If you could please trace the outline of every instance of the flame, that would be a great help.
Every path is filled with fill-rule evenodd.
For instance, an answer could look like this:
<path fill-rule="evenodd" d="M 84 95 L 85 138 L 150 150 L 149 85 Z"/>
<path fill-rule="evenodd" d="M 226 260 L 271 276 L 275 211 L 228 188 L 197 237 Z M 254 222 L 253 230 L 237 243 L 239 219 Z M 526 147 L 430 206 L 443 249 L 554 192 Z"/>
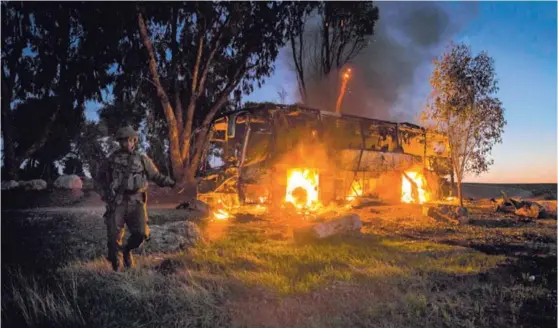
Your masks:
<path fill-rule="evenodd" d="M 336 105 L 336 113 L 340 114 L 340 110 L 341 104 L 345 94 L 348 82 L 351 76 L 351 70 L 349 67 L 342 75 L 342 83 L 339 96 L 338 97 Z"/>
<path fill-rule="evenodd" d="M 226 211 L 221 209 L 217 209 L 214 213 L 214 217 L 219 220 L 225 220 L 229 218 L 229 213 Z"/>
<path fill-rule="evenodd" d="M 363 192 L 363 190 L 361 184 L 357 181 L 353 181 L 350 188 L 349 195 L 346 199 L 348 200 L 346 201 L 351 201 L 355 199 L 355 197 L 359 197 L 362 196 Z"/>
<path fill-rule="evenodd" d="M 402 192 L 401 201 L 405 203 L 416 203 L 423 204 L 429 200 L 429 196 L 426 190 L 424 189 L 425 185 L 425 179 L 421 174 L 417 172 L 408 171 L 404 173 L 416 184 L 418 190 L 413 193 L 413 185 L 404 174 L 402 180 Z M 418 195 L 418 200 L 416 199 Z"/>
<path fill-rule="evenodd" d="M 319 182 L 317 170 L 305 169 L 292 169 L 288 171 L 287 180 L 287 185 L 285 201 L 293 204 L 297 209 L 310 208 L 318 204 L 318 186 Z"/>

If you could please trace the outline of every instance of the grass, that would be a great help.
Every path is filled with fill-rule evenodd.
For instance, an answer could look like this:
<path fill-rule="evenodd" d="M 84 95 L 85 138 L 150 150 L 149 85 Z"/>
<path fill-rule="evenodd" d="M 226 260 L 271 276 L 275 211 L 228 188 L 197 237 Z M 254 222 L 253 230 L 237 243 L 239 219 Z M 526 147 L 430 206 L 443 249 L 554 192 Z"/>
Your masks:
<path fill-rule="evenodd" d="M 334 281 L 348 281 L 356 279 L 363 282 L 380 280 L 386 282 L 396 279 L 408 279 L 419 274 L 426 276 L 437 273 L 458 274 L 474 274 L 492 269 L 505 260 L 505 256 L 491 256 L 457 246 L 443 245 L 427 241 L 413 241 L 369 235 L 353 237 L 341 237 L 301 245 L 289 240 L 279 241 L 266 239 L 251 228 L 239 227 L 232 227 L 227 237 L 206 246 L 194 250 L 190 256 L 197 268 L 212 274 L 219 274 L 238 279 L 250 285 L 258 285 L 267 287 L 283 295 L 308 292 Z"/>
<path fill-rule="evenodd" d="M 77 225 L 60 225 L 62 218 L 54 218 L 55 225 L 40 224 L 41 230 L 24 223 L 25 231 L 41 231 L 45 227 L 63 226 L 65 261 L 45 274 L 38 271 L 17 272 L 3 267 L 2 319 L 7 326 L 30 327 L 303 327 L 541 327 L 556 324 L 556 224 L 554 220 L 525 222 L 513 217 L 495 217 L 481 207 L 471 209 L 474 217 L 470 225 L 456 226 L 421 217 L 419 207 L 376 207 L 357 210 L 364 223 L 361 234 L 311 242 L 294 242 L 289 227 L 297 222 L 278 223 L 267 219 L 248 222 L 215 222 L 204 227 L 209 241 L 186 253 L 164 254 L 147 254 L 138 257 L 138 269 L 116 274 L 102 258 L 104 251 L 104 232 L 92 218 L 71 219 Z M 35 241 L 36 249 L 25 251 L 26 256 L 48 254 L 48 261 L 56 259 L 56 252 L 39 251 L 41 245 L 54 246 Z M 87 227 L 87 240 L 96 242 L 87 245 L 92 249 L 87 252 L 79 241 L 79 226 Z M 10 256 L 10 268 L 17 267 L 17 256 Z M 17 239 L 7 237 L 3 229 L 3 241 L 16 243 Z M 50 231 L 44 238 L 56 240 L 56 232 Z M 16 226 L 11 220 L 7 227 L 16 235 Z M 10 249 L 22 248 L 14 243 Z M 68 228 L 78 229 L 69 234 Z"/>
<path fill-rule="evenodd" d="M 9 325 L 20 327 L 200 327 L 228 327 L 229 317 L 219 309 L 223 299 L 223 289 L 213 283 L 197 280 L 186 274 L 169 276 L 164 276 L 153 271 L 138 270 L 122 273 L 111 272 L 105 262 L 98 261 L 90 264 L 76 264 L 59 271 L 56 282 L 43 286 L 33 278 L 18 275 L 2 298 L 3 306 L 3 322 Z"/>

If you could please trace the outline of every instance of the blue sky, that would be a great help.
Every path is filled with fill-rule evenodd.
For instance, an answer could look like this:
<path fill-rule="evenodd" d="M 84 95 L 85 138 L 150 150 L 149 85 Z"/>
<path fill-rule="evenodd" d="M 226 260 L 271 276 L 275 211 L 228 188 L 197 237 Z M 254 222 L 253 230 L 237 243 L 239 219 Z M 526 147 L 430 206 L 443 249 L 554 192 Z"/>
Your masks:
<path fill-rule="evenodd" d="M 475 53 L 484 50 L 494 59 L 500 88 L 499 97 L 506 109 L 505 116 L 508 123 L 503 136 L 503 143 L 495 146 L 492 153 L 495 162 L 488 172 L 478 177 L 469 177 L 464 180 L 471 182 L 517 183 L 556 182 L 557 178 L 557 72 L 556 41 L 557 37 L 556 2 L 479 2 L 470 4 L 475 7 L 474 14 L 454 37 L 455 41 L 468 43 Z M 275 73 L 266 83 L 262 89 L 256 91 L 245 100 L 256 101 L 279 101 L 277 91 L 282 87 L 288 92 L 287 102 L 293 102 L 296 85 L 296 79 L 284 60 L 285 56 L 280 56 Z M 89 104 L 87 112 L 88 118 L 95 118 L 96 104 Z M 417 85 L 418 89 L 427 90 L 429 70 L 425 70 L 424 85 Z M 417 99 L 415 103 L 418 111 L 422 99 Z"/>
<path fill-rule="evenodd" d="M 494 58 L 500 87 L 499 97 L 506 109 L 505 116 L 508 123 L 503 136 L 503 143 L 495 146 L 492 154 L 495 162 L 489 172 L 478 177 L 471 177 L 468 181 L 497 182 L 556 182 L 557 160 L 557 61 L 556 2 L 484 2 L 479 4 L 477 16 L 461 34 L 461 41 L 468 43 L 474 52 L 485 50 Z"/>

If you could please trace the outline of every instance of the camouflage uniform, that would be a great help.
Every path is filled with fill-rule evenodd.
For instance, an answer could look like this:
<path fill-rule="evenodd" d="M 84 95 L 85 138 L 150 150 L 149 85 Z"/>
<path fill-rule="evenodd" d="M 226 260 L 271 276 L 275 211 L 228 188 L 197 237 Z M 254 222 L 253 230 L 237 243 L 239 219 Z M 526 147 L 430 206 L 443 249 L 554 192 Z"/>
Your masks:
<path fill-rule="evenodd" d="M 101 176 L 105 183 L 103 200 L 112 202 L 114 222 L 110 221 L 108 207 L 104 217 L 107 225 L 107 236 L 108 258 L 113 264 L 113 268 L 116 272 L 120 264 L 120 250 L 124 255 L 124 264 L 128 267 L 134 267 L 131 251 L 139 247 L 145 239 L 149 239 L 148 217 L 146 208 L 148 179 L 163 187 L 172 187 L 176 184 L 172 179 L 160 173 L 157 168 L 149 157 L 135 150 L 131 153 L 123 149 L 119 149 L 110 155 L 100 170 Z M 117 138 L 125 138 L 136 133 L 130 128 L 125 128 L 118 131 Z M 130 233 L 126 246 L 122 247 L 125 223 Z M 115 199 L 110 199 L 107 194 L 117 195 Z M 123 192 L 120 196 L 116 194 L 120 187 Z M 128 176 L 127 181 L 122 181 Z"/>

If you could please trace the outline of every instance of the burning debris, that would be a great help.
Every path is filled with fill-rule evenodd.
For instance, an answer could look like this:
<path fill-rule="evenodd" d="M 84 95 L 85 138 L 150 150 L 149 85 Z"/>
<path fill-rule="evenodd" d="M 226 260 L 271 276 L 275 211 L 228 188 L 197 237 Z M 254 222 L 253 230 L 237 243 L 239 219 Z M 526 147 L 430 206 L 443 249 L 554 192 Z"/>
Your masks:
<path fill-rule="evenodd" d="M 467 208 L 458 206 L 442 204 L 430 204 L 423 207 L 423 215 L 430 217 L 438 221 L 442 222 L 446 222 L 454 224 L 465 224 L 469 223 L 469 212 Z"/>
<path fill-rule="evenodd" d="M 402 191 L 401 201 L 405 203 L 415 203 L 422 204 L 427 202 L 430 198 L 428 193 L 426 189 L 426 182 L 424 176 L 417 172 L 407 171 L 402 174 L 402 184 L 401 193 Z"/>
<path fill-rule="evenodd" d="M 217 210 L 213 212 L 215 219 L 220 220 L 227 220 L 230 216 L 228 212 L 222 209 L 217 209 Z"/>
<path fill-rule="evenodd" d="M 492 199 L 493 203 L 496 203 L 495 210 L 497 212 L 513 213 L 519 216 L 528 217 L 535 219 L 540 218 L 545 218 L 549 216 L 544 206 L 541 205 L 535 202 L 527 201 L 519 201 L 509 197 L 507 195 L 505 192 L 501 191 L 502 195 L 502 199 L 496 200 Z"/>
<path fill-rule="evenodd" d="M 319 176 L 317 170 L 307 169 L 292 169 L 288 171 L 288 174 L 285 201 L 294 205 L 298 209 L 312 209 L 319 205 L 318 189 L 319 183 Z"/>

